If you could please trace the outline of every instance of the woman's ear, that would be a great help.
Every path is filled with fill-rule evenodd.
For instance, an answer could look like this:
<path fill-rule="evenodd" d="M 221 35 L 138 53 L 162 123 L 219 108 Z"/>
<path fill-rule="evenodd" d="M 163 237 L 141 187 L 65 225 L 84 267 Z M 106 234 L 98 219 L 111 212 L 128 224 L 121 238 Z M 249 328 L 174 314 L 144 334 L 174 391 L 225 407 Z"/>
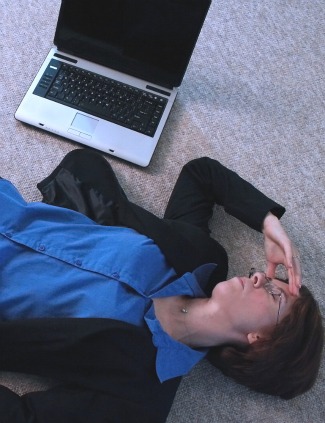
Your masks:
<path fill-rule="evenodd" d="M 261 337 L 259 333 L 255 332 L 250 332 L 252 333 L 248 333 L 247 336 L 248 343 L 251 344 L 261 339 Z"/>

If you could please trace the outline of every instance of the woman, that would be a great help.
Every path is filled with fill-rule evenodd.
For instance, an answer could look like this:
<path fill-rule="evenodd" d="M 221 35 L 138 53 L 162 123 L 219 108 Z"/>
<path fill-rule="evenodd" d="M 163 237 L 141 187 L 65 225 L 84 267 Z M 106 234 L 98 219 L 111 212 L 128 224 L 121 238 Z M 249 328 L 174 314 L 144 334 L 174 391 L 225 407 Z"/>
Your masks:
<path fill-rule="evenodd" d="M 30 394 L 21 399 L 6 391 L 2 391 L 3 403 L 26 415 L 26 404 L 36 421 L 102 422 L 107 421 L 132 421 L 135 415 L 142 421 L 165 421 L 181 376 L 207 354 L 210 361 L 240 382 L 256 390 L 290 398 L 309 389 L 316 377 L 320 360 L 323 333 L 318 307 L 306 287 L 301 287 L 300 266 L 296 251 L 278 220 L 285 209 L 265 196 L 237 175 L 212 159 L 204 158 L 192 161 L 183 168 L 167 207 L 163 220 L 129 202 L 107 161 L 90 150 L 77 150 L 68 154 L 51 175 L 38 185 L 47 204 L 26 204 L 4 181 L 1 201 L 6 201 L 0 229 L 4 235 L 0 246 L 7 256 L 2 265 L 2 279 L 10 289 L 3 290 L 1 309 L 7 322 L 0 325 L 3 348 L 2 369 L 34 373 L 57 378 L 69 384 L 44 393 Z M 208 225 L 215 203 L 253 228 L 264 232 L 267 263 L 266 273 L 254 271 L 247 277 L 238 277 L 227 281 L 227 254 L 221 245 L 210 237 Z M 274 277 L 276 268 L 281 262 L 288 270 L 289 284 Z M 31 284 L 21 285 L 20 269 Z M 81 212 L 102 226 L 96 225 L 76 211 Z M 293 323 L 301 311 L 303 320 Z M 89 412 L 89 397 L 93 404 Z"/>

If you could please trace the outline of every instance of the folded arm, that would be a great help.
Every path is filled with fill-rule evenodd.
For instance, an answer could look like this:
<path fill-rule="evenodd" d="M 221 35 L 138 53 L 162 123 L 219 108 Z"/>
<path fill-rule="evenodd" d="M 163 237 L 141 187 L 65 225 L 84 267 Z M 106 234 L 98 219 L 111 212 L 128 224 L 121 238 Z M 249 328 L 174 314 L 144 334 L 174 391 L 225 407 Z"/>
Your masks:
<path fill-rule="evenodd" d="M 263 222 L 265 217 L 270 211 L 279 218 L 284 214 L 285 208 L 266 196 L 251 184 L 243 179 L 236 173 L 227 168 L 217 161 L 210 158 L 204 157 L 202 158 L 193 160 L 183 167 L 171 196 L 165 213 L 165 217 L 171 219 L 179 219 L 200 227 L 205 231 L 209 231 L 208 226 L 213 210 L 215 204 L 222 206 L 227 213 L 235 217 L 252 228 L 258 231 L 262 232 Z"/>
<path fill-rule="evenodd" d="M 184 166 L 173 191 L 166 210 L 165 217 L 182 220 L 197 226 L 209 234 L 209 223 L 215 204 L 222 206 L 227 213 L 235 217 L 255 230 L 264 233 L 268 276 L 273 277 L 277 266 L 282 263 L 288 270 L 290 290 L 293 294 L 297 295 L 301 282 L 301 272 L 299 264 L 297 251 L 279 221 L 285 211 L 285 208 L 269 198 L 251 184 L 243 179 L 236 173 L 227 168 L 217 161 L 206 157 L 193 160 Z"/>

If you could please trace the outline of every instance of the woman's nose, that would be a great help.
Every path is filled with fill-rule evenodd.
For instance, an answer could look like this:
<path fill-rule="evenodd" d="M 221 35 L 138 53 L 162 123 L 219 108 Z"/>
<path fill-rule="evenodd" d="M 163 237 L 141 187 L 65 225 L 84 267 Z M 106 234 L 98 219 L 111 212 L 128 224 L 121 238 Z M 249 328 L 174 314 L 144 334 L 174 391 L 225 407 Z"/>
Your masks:
<path fill-rule="evenodd" d="M 265 283 L 265 273 L 261 272 L 256 272 L 251 276 L 251 280 L 253 281 L 254 288 L 258 288 L 263 286 Z"/>

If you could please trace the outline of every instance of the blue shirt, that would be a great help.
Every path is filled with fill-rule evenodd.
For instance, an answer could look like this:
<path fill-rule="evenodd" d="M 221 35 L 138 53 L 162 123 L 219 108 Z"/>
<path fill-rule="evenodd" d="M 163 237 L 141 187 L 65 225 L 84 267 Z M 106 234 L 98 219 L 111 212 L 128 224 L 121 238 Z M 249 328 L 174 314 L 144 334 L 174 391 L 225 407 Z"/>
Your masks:
<path fill-rule="evenodd" d="M 178 279 L 174 270 L 169 266 L 157 245 L 150 239 L 129 228 L 100 226 L 79 212 L 40 203 L 26 203 L 19 193 L 9 181 L 0 180 L 0 319 L 5 320 L 46 317 L 90 317 L 113 318 L 141 326 L 147 325 L 153 336 L 153 342 L 157 349 L 156 370 L 160 381 L 185 374 L 206 355 L 207 349 L 193 349 L 172 339 L 162 328 L 155 315 L 152 299 L 165 296 L 182 295 L 197 297 L 205 296 L 199 285 L 197 278 L 205 279 L 211 272 L 211 266 L 205 266 L 192 274 L 187 273 Z"/>

